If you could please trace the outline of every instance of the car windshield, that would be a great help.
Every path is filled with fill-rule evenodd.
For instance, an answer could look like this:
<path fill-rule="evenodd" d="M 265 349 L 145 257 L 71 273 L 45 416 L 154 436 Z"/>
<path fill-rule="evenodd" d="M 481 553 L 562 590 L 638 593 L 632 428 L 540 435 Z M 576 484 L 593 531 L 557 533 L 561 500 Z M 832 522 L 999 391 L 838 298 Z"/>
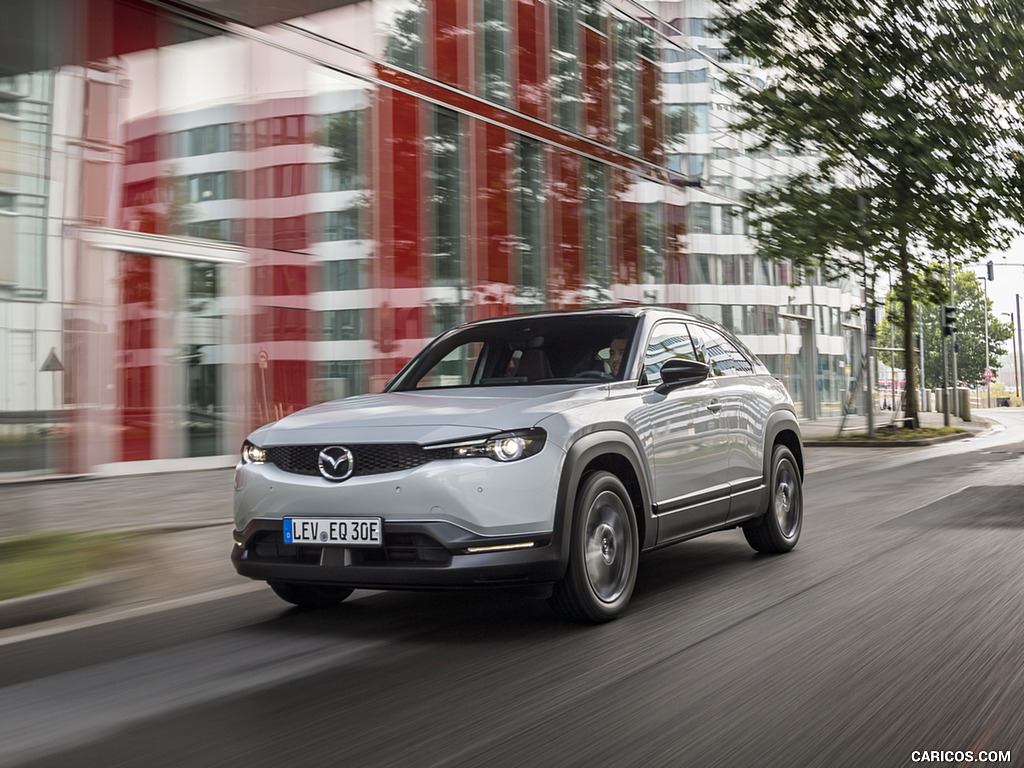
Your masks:
<path fill-rule="evenodd" d="M 585 384 L 621 380 L 625 372 L 622 362 L 627 359 L 638 321 L 634 315 L 602 315 L 548 316 L 526 317 L 468 326 L 441 337 L 419 354 L 388 387 L 386 391 L 405 391 L 421 389 L 549 384 Z"/>

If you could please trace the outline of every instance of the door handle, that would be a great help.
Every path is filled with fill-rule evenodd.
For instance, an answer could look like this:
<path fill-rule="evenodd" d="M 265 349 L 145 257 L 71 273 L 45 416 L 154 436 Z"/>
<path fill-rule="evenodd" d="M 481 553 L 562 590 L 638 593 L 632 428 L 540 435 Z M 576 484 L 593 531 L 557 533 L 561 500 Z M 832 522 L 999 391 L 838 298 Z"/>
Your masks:
<path fill-rule="evenodd" d="M 721 411 L 722 405 L 719 400 L 715 399 L 708 403 L 706 407 L 711 412 L 716 414 Z"/>

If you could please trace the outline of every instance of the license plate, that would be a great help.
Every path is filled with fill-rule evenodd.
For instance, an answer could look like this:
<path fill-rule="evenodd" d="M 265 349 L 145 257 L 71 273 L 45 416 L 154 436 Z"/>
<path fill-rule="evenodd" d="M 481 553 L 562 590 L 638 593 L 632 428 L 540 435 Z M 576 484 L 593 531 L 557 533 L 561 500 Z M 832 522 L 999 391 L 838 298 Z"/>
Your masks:
<path fill-rule="evenodd" d="M 283 523 L 284 542 L 291 544 L 320 544 L 354 546 L 382 546 L 382 518 L 284 518 Z"/>

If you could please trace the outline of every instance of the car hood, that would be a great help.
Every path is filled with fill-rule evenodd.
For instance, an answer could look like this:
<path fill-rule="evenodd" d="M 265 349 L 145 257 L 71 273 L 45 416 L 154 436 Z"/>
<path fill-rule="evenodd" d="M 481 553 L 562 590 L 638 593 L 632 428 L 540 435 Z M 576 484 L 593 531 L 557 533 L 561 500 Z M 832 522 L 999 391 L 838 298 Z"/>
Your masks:
<path fill-rule="evenodd" d="M 460 439 L 503 430 L 531 427 L 547 416 L 587 403 L 607 398 L 608 386 L 528 386 L 410 391 L 357 396 L 311 406 L 255 431 L 249 438 L 261 446 L 320 443 L 325 441 L 366 442 L 415 442 L 426 444 Z"/>

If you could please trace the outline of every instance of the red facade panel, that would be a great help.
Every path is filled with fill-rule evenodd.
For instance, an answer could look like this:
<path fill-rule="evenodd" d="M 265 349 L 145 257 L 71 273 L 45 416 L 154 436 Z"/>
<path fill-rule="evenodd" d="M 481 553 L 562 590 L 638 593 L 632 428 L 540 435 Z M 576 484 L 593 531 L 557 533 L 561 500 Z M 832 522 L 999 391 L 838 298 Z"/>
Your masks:
<path fill-rule="evenodd" d="M 380 145 L 381 161 L 379 170 L 381 195 L 379 211 L 381 218 L 380 244 L 382 253 L 385 257 L 382 287 L 399 288 L 413 288 L 422 286 L 424 277 L 421 261 L 421 244 L 422 230 L 421 213 L 422 143 L 420 135 L 420 101 L 416 96 L 385 88 L 379 93 L 382 107 Z"/>
<path fill-rule="evenodd" d="M 293 217 L 277 218 L 272 221 L 272 232 L 271 245 L 275 250 L 290 251 L 302 251 L 308 247 L 308 216 L 302 214 Z"/>
<path fill-rule="evenodd" d="M 584 45 L 584 74 L 583 93 L 585 117 L 585 136 L 609 145 L 613 140 L 611 130 L 611 83 L 609 61 L 609 45 L 607 37 L 587 27 L 583 27 Z"/>
<path fill-rule="evenodd" d="M 664 160 L 661 96 L 661 76 L 657 64 L 641 58 L 641 152 L 644 159 L 650 162 L 659 164 Z"/>
<path fill-rule="evenodd" d="M 611 253 L 613 282 L 624 284 L 635 284 L 640 282 L 641 267 L 640 262 L 640 229 L 638 204 L 628 199 L 630 191 L 634 188 L 634 177 L 620 171 L 614 171 L 612 175 L 613 237 L 614 247 Z"/>
<path fill-rule="evenodd" d="M 278 418 L 300 409 L 309 404 L 307 387 L 309 381 L 315 374 L 312 363 L 304 359 L 297 360 L 282 360 L 269 363 L 272 377 L 272 388 L 276 410 L 273 418 Z"/>
<path fill-rule="evenodd" d="M 546 31 L 547 9 L 546 5 L 536 0 L 516 0 L 516 25 L 514 55 L 517 82 L 514 91 L 517 96 L 519 110 L 525 114 L 540 119 L 547 118 L 548 95 L 546 86 L 548 63 Z"/>
<path fill-rule="evenodd" d="M 477 274 L 486 282 L 510 283 L 512 279 L 511 254 L 511 226 L 510 191 L 513 186 L 512 170 L 513 148 L 509 132 L 492 124 L 475 122 L 477 129 L 478 204 L 479 240 Z"/>
<path fill-rule="evenodd" d="M 436 80 L 469 91 L 471 83 L 471 70 L 470 66 L 472 37 L 467 16 L 471 4 L 458 0 L 433 0 L 431 17 L 433 32 L 433 73 Z"/>
<path fill-rule="evenodd" d="M 550 286 L 550 299 L 554 308 L 570 308 L 578 305 L 581 285 L 581 257 L 582 253 L 580 225 L 582 217 L 581 184 L 581 159 L 575 154 L 555 149 L 553 153 L 552 203 L 553 219 L 550 229 L 551 239 L 549 251 L 551 255 Z"/>
<path fill-rule="evenodd" d="M 128 53 L 157 47 L 160 42 L 160 24 L 163 20 L 154 7 L 143 2 L 132 0 L 88 0 L 82 7 L 79 19 L 85 25 L 84 44 L 85 48 L 83 61 L 98 61 Z"/>
<path fill-rule="evenodd" d="M 159 345 L 155 325 L 157 316 L 155 258 L 125 253 L 121 258 L 119 273 L 119 307 L 117 350 L 117 372 L 118 416 L 120 431 L 120 461 L 148 460 L 154 458 L 154 421 L 156 410 L 155 384 L 157 371 L 153 365 L 156 349 Z"/>

